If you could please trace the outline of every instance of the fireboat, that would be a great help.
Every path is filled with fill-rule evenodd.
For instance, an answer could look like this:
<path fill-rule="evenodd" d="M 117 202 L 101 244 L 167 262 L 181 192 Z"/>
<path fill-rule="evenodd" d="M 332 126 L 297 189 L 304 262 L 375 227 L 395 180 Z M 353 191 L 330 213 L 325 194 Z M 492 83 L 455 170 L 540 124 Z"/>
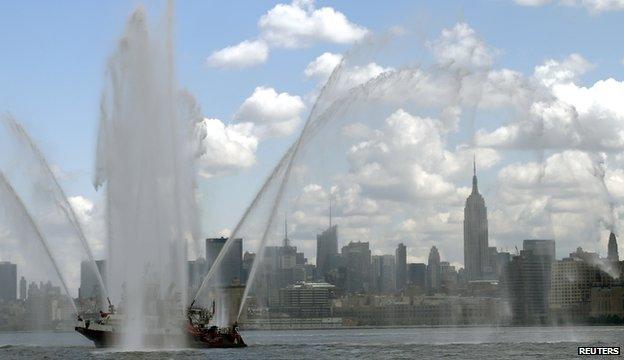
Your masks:
<path fill-rule="evenodd" d="M 228 327 L 220 327 L 210 323 L 215 314 L 215 304 L 213 300 L 211 309 L 195 306 L 193 301 L 186 311 L 187 321 L 182 320 L 175 326 L 163 327 L 155 316 L 145 318 L 148 324 L 144 337 L 144 345 L 160 347 L 167 344 L 183 344 L 189 347 L 198 348 L 235 348 L 247 346 L 240 335 L 237 322 Z M 122 328 L 124 316 L 117 313 L 114 307 L 107 298 L 109 304 L 108 312 L 100 311 L 98 318 L 84 318 L 78 314 L 77 319 L 78 323 L 74 330 L 93 342 L 97 348 L 113 347 L 121 343 L 123 337 Z"/>

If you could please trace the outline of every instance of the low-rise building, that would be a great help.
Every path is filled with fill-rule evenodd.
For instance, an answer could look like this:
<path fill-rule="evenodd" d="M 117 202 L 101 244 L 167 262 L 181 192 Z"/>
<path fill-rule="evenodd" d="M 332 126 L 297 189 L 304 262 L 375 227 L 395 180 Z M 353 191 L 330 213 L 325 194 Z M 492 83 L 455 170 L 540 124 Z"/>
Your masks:
<path fill-rule="evenodd" d="M 620 322 L 624 321 L 624 286 L 614 286 L 616 287 L 607 288 L 593 287 L 590 291 L 590 303 L 591 303 L 590 318 L 601 321 L 607 321 L 611 320 Z"/>

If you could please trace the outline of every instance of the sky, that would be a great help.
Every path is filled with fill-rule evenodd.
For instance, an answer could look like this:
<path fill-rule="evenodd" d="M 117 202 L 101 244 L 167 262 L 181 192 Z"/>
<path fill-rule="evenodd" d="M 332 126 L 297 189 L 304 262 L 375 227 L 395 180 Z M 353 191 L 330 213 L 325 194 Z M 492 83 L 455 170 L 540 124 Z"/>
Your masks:
<path fill-rule="evenodd" d="M 485 88 L 476 90 L 482 97 L 472 119 L 469 106 L 452 97 L 439 96 L 449 102 L 426 111 L 405 101 L 395 109 L 386 103 L 378 115 L 349 122 L 368 132 L 326 146 L 344 160 L 326 163 L 325 178 L 315 182 L 298 180 L 289 213 L 292 238 L 314 260 L 314 235 L 325 227 L 329 191 L 334 199 L 341 246 L 352 240 L 370 241 L 373 253 L 393 253 L 398 241 L 408 245 L 408 261 L 425 261 L 431 245 L 439 246 L 442 258 L 462 266 L 461 227 L 463 202 L 470 189 L 473 152 L 478 155 L 480 189 L 489 208 L 490 244 L 512 251 L 526 237 L 555 237 L 560 258 L 579 246 L 605 255 L 609 228 L 619 229 L 620 204 L 624 196 L 624 108 L 619 101 L 623 95 L 624 48 L 620 39 L 624 28 L 624 1 L 588 0 L 391 1 L 383 4 L 371 1 L 308 1 L 178 1 L 175 5 L 175 59 L 178 86 L 191 92 L 201 107 L 208 136 L 198 178 L 198 196 L 203 238 L 228 233 L 289 145 L 296 139 L 322 85 L 343 55 L 372 37 L 396 37 L 398 45 L 366 57 L 366 61 L 345 69 L 343 86 L 354 86 L 401 68 L 429 70 L 432 63 L 444 68 L 439 77 L 468 68 Z M 44 152 L 79 213 L 100 256 L 104 253 L 102 195 L 93 188 L 96 135 L 106 61 L 114 50 L 128 17 L 137 6 L 145 6 L 151 24 L 157 24 L 165 8 L 165 1 L 67 1 L 63 2 L 5 1 L 0 3 L 0 111 L 9 113 L 22 122 Z M 451 102 L 463 109 L 456 122 L 442 120 L 443 110 L 453 110 Z M 539 140 L 535 138 L 536 125 L 541 129 Z M 393 181 L 382 184 L 378 175 Z M 370 173 L 375 162 L 382 167 Z"/>

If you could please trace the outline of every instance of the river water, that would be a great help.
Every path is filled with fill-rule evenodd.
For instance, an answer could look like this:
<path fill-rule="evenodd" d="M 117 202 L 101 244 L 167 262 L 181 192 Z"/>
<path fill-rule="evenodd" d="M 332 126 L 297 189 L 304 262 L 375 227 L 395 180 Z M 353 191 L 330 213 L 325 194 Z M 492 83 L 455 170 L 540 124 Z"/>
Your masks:
<path fill-rule="evenodd" d="M 154 350 L 129 352 L 112 349 L 97 349 L 89 342 L 76 333 L 62 332 L 0 333 L 0 359 L 201 359 L 356 359 L 435 359 L 439 358 L 456 359 L 532 359 L 536 358 L 563 359 L 575 358 L 579 346 L 622 346 L 624 342 L 624 327 L 603 326 L 583 327 L 502 327 L 498 328 L 478 327 L 429 327 L 274 331 L 248 331 L 241 333 L 249 346 L 243 349 L 206 349 Z"/>

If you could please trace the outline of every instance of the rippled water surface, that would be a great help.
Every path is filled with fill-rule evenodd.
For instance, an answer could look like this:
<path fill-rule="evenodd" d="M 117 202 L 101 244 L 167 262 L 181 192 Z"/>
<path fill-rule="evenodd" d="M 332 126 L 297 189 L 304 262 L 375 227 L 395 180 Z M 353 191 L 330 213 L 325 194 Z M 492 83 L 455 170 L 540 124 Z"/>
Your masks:
<path fill-rule="evenodd" d="M 381 359 L 433 359 L 437 358 L 458 359 L 515 359 L 534 358 L 567 359 L 576 357 L 577 347 L 592 345 L 622 346 L 624 342 L 624 327 L 573 327 L 551 328 L 517 327 L 486 328 L 476 327 L 448 328 L 444 327 L 430 328 L 421 327 L 417 328 L 396 328 L 276 331 L 243 331 L 243 336 L 249 346 L 243 349 L 209 349 L 199 350 L 191 349 L 169 350 L 128 351 L 96 349 L 91 343 L 74 333 L 0 333 L 0 359 L 192 359 L 323 359 L 336 358 Z"/>

